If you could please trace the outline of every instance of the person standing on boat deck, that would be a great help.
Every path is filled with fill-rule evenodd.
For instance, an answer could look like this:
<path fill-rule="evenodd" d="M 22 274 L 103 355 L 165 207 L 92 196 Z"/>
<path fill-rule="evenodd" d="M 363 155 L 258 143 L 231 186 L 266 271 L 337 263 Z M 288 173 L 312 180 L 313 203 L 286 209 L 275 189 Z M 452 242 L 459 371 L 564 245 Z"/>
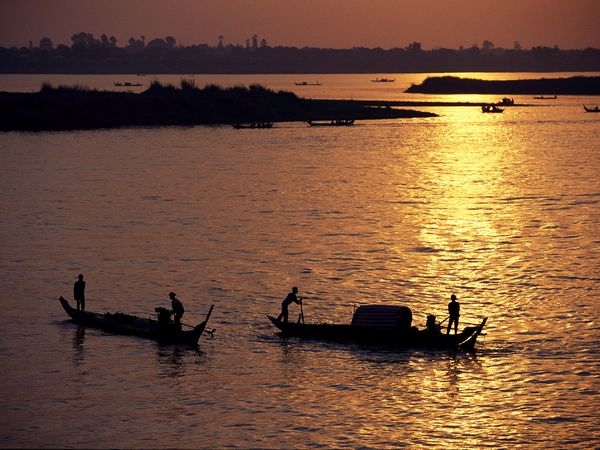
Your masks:
<path fill-rule="evenodd" d="M 286 323 L 288 322 L 288 307 L 292 302 L 297 304 L 301 304 L 301 299 L 297 298 L 298 289 L 297 287 L 293 287 L 291 292 L 285 298 L 282 303 L 282 310 L 280 314 L 277 319 L 278 321 L 282 321 Z"/>
<path fill-rule="evenodd" d="M 449 316 L 449 320 L 447 328 L 447 333 L 449 335 L 452 324 L 454 324 L 454 330 L 456 335 L 457 333 L 458 325 L 460 313 L 460 304 L 456 301 L 457 297 L 453 294 L 451 296 L 451 301 L 448 305 Z"/>
<path fill-rule="evenodd" d="M 184 313 L 184 307 L 182 303 L 176 296 L 175 292 L 170 292 L 169 294 L 173 311 L 175 324 L 177 328 L 181 328 L 181 319 Z"/>
<path fill-rule="evenodd" d="M 73 295 L 75 300 L 77 304 L 77 311 L 85 311 L 85 284 L 86 284 L 83 280 L 83 275 L 79 273 L 78 279 L 74 284 Z"/>

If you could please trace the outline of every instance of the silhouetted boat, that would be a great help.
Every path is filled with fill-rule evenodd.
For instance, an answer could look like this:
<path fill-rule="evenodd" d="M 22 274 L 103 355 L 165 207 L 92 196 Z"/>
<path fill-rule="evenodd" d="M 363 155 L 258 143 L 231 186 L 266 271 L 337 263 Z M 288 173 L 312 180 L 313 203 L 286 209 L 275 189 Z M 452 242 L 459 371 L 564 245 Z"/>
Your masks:
<path fill-rule="evenodd" d="M 495 105 L 490 104 L 488 105 L 483 105 L 481 108 L 483 113 L 501 113 L 505 110 Z"/>
<path fill-rule="evenodd" d="M 483 319 L 479 325 L 467 327 L 459 334 L 442 334 L 437 326 L 435 330 L 419 330 L 415 327 L 411 327 L 412 315 L 410 308 L 401 306 L 389 305 L 363 305 L 356 309 L 351 324 L 311 324 L 287 322 L 282 322 L 271 316 L 267 316 L 270 320 L 281 332 L 282 336 L 287 336 L 330 341 L 401 348 L 423 348 L 473 350 L 477 339 L 486 324 L 487 318 Z"/>
<path fill-rule="evenodd" d="M 537 99 L 557 99 L 557 97 L 556 95 L 552 96 L 546 96 L 542 95 L 540 96 L 535 96 L 532 98 Z"/>
<path fill-rule="evenodd" d="M 112 333 L 132 335 L 156 340 L 162 343 L 175 344 L 181 344 L 195 346 L 204 331 L 213 309 L 214 305 L 211 306 L 203 322 L 189 330 L 178 330 L 173 322 L 169 320 L 170 312 L 164 308 L 156 308 L 158 320 L 142 318 L 122 313 L 104 313 L 82 312 L 70 306 L 67 300 L 61 296 L 59 300 L 64 309 L 74 322 L 83 325 L 101 329 Z"/>
<path fill-rule="evenodd" d="M 593 112 L 591 113 L 597 112 L 595 113 L 600 112 L 600 107 L 598 106 L 592 107 L 588 107 L 584 105 L 583 106 L 586 112 Z"/>
<path fill-rule="evenodd" d="M 119 87 L 136 87 L 143 86 L 143 84 L 141 83 L 122 82 L 113 82 L 114 86 Z"/>
<path fill-rule="evenodd" d="M 319 126 L 353 126 L 354 124 L 354 119 L 335 119 L 337 120 L 325 121 L 314 121 L 310 120 L 306 122 L 312 127 Z"/>
<path fill-rule="evenodd" d="M 322 84 L 318 81 L 314 82 L 316 83 L 312 83 L 304 81 L 302 82 L 295 82 L 295 85 L 298 86 L 319 86 Z"/>
<path fill-rule="evenodd" d="M 514 99 L 510 98 L 504 97 L 501 101 L 497 103 L 497 105 L 508 106 L 510 106 L 514 105 Z"/>
<path fill-rule="evenodd" d="M 371 82 L 384 83 L 390 83 L 395 82 L 395 79 L 385 78 L 377 78 L 373 80 L 371 80 Z"/>
<path fill-rule="evenodd" d="M 231 125 L 236 129 L 266 129 L 274 127 L 272 122 L 252 122 L 250 123 L 238 123 Z"/>

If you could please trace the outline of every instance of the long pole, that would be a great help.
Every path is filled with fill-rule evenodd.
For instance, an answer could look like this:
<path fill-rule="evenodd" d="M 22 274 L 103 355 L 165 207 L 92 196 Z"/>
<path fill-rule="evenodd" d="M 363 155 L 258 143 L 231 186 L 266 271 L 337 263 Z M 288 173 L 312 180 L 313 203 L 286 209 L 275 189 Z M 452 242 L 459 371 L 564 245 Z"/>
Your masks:
<path fill-rule="evenodd" d="M 303 304 L 302 300 L 300 300 L 300 301 L 300 313 L 297 324 L 298 323 L 300 323 L 304 324 Z"/>

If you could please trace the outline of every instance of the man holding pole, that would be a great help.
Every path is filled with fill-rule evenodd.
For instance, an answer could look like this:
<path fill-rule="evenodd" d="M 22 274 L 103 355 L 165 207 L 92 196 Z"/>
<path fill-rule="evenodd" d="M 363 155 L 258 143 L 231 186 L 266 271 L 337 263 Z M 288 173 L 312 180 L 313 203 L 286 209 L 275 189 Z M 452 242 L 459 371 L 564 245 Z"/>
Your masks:
<path fill-rule="evenodd" d="M 169 295 L 173 312 L 175 325 L 177 329 L 181 329 L 181 319 L 185 311 L 182 303 L 176 296 L 175 292 L 170 292 Z"/>
<path fill-rule="evenodd" d="M 288 306 L 292 303 L 301 304 L 301 299 L 297 298 L 298 289 L 297 287 L 293 287 L 291 292 L 285 298 L 282 303 L 282 310 L 280 314 L 277 319 L 278 321 L 282 321 L 286 324 L 288 321 Z"/>

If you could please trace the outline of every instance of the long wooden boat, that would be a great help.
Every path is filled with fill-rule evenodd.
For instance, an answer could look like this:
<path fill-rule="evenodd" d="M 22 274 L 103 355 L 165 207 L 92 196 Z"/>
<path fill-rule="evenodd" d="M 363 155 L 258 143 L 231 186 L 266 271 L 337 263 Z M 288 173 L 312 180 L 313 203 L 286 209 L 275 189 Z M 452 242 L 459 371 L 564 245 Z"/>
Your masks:
<path fill-rule="evenodd" d="M 141 83 L 123 82 L 115 82 L 113 83 L 115 87 L 136 87 L 143 86 L 143 84 Z"/>
<path fill-rule="evenodd" d="M 356 309 L 351 324 L 311 324 L 287 322 L 282 322 L 271 316 L 267 316 L 274 326 L 278 328 L 283 336 L 295 337 L 347 343 L 382 346 L 403 349 L 420 348 L 450 350 L 462 350 L 469 351 L 474 350 L 475 344 L 487 321 L 487 317 L 483 319 L 479 325 L 466 327 L 459 334 L 443 334 L 439 328 L 420 330 L 410 326 L 412 315 L 409 308 L 390 305 L 365 305 Z"/>
<path fill-rule="evenodd" d="M 335 119 L 337 120 L 325 121 L 314 121 L 310 120 L 306 122 L 312 127 L 321 126 L 353 126 L 354 124 L 354 119 Z"/>
<path fill-rule="evenodd" d="M 501 101 L 497 102 L 496 105 L 505 106 L 513 106 L 514 104 L 514 100 L 513 98 L 504 97 Z"/>
<path fill-rule="evenodd" d="M 231 126 L 236 129 L 268 129 L 273 127 L 273 122 L 251 122 L 249 123 L 236 123 Z"/>
<path fill-rule="evenodd" d="M 387 78 L 375 78 L 377 79 L 372 79 L 371 82 L 384 83 L 391 83 L 395 82 L 395 79 Z"/>
<path fill-rule="evenodd" d="M 600 106 L 588 107 L 584 105 L 584 108 L 586 112 L 590 112 L 595 113 L 600 112 Z"/>
<path fill-rule="evenodd" d="M 490 104 L 488 105 L 484 105 L 481 107 L 483 113 L 501 113 L 505 110 L 502 108 L 500 108 L 496 105 Z"/>
<path fill-rule="evenodd" d="M 557 99 L 557 95 L 549 96 L 539 95 L 541 96 L 534 96 L 533 99 Z"/>
<path fill-rule="evenodd" d="M 164 311 L 168 311 L 161 307 L 156 309 L 160 320 L 148 319 L 122 313 L 105 313 L 83 312 L 71 307 L 68 301 L 61 296 L 59 300 L 65 311 L 74 322 L 83 325 L 101 329 L 112 333 L 132 335 L 155 340 L 167 344 L 179 344 L 196 346 L 205 329 L 213 309 L 214 305 L 211 305 L 204 321 L 189 330 L 178 329 L 173 322 L 169 320 L 168 312 L 165 319 Z"/>

